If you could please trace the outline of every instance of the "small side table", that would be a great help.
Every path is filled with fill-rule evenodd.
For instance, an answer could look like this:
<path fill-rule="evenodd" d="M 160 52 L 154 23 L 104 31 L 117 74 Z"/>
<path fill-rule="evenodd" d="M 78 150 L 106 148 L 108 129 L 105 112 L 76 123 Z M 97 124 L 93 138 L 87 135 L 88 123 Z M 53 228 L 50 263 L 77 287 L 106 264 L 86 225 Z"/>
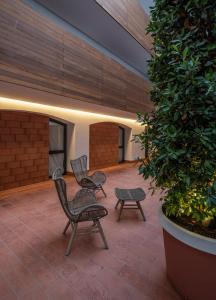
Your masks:
<path fill-rule="evenodd" d="M 124 189 L 116 188 L 115 190 L 115 194 L 118 200 L 116 204 L 115 209 L 117 209 L 118 205 L 121 204 L 120 210 L 119 212 L 118 221 L 120 220 L 122 211 L 124 209 L 139 209 L 143 218 L 144 221 L 146 221 L 144 213 L 140 203 L 140 201 L 142 201 L 145 199 L 146 195 L 143 189 L 142 188 L 128 189 Z M 128 202 L 132 202 L 132 204 L 125 204 Z"/>

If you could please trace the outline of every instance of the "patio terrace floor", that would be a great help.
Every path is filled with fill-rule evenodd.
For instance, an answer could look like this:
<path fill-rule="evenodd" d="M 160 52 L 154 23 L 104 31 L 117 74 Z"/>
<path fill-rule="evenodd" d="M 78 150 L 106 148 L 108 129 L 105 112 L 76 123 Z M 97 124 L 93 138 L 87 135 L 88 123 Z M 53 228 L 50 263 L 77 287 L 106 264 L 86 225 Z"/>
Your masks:
<path fill-rule="evenodd" d="M 150 183 L 138 175 L 135 167 L 132 163 L 106 169 L 107 179 L 105 186 L 107 198 L 103 197 L 102 193 L 97 194 L 98 201 L 109 209 L 109 215 L 101 221 L 110 249 L 105 251 L 99 234 L 80 236 L 75 240 L 70 257 L 63 256 L 68 240 L 70 231 L 64 236 L 62 232 L 66 223 L 66 218 L 59 203 L 53 182 L 49 181 L 21 191 L 8 194 L 0 193 L 0 300 L 12 299 L 43 300 L 43 299 L 98 300 L 176 300 L 180 298 L 171 286 L 166 277 L 164 251 L 162 237 L 162 232 L 158 219 L 159 195 L 152 196 L 148 192 L 146 199 L 141 202 L 147 221 L 143 223 L 139 210 L 124 210 L 120 222 L 116 222 L 118 212 L 114 208 L 116 201 L 114 194 L 114 187 L 120 187 L 124 188 L 143 187 L 146 192 Z M 79 188 L 74 178 L 71 176 L 66 178 L 68 185 L 68 193 L 72 197 Z"/>

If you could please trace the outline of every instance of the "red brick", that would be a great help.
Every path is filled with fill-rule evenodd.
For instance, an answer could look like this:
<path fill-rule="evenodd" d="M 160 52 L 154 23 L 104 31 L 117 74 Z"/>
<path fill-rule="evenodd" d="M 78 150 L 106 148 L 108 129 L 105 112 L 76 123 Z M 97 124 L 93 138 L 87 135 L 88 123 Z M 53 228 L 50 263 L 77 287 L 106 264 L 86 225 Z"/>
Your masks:
<path fill-rule="evenodd" d="M 32 146 L 32 142 L 31 141 L 28 141 L 24 142 L 20 142 L 22 147 L 25 148 L 33 147 Z"/>
<path fill-rule="evenodd" d="M 14 178 L 14 182 L 9 182 L 4 184 L 0 183 L 0 189 L 10 188 L 15 186 L 19 186 L 24 184 L 42 181 L 48 178 L 48 157 L 49 145 L 48 122 L 49 118 L 44 116 L 36 115 L 31 113 L 15 112 L 4 112 L 0 111 L 0 118 L 2 118 L 0 123 L 1 129 L 0 140 L 0 170 L 3 170 L 2 175 L 6 180 L 10 181 Z"/>
<path fill-rule="evenodd" d="M 5 142 L 1 142 L 0 140 L 0 152 L 2 148 L 3 150 L 6 146 L 6 143 Z"/>
<path fill-rule="evenodd" d="M 34 128 L 41 129 L 45 128 L 44 127 L 44 124 L 40 122 L 37 123 L 36 121 L 34 124 Z"/>
<path fill-rule="evenodd" d="M 16 141 L 19 142 L 25 142 L 29 140 L 27 135 L 21 134 L 22 135 L 17 134 L 16 137 Z"/>
<path fill-rule="evenodd" d="M 17 147 L 19 147 L 19 144 L 17 142 L 13 141 L 11 142 L 5 142 L 5 144 L 4 149 L 6 146 L 7 149 L 11 149 Z"/>
<path fill-rule="evenodd" d="M 41 148 L 42 147 L 46 147 L 44 146 L 48 147 L 49 146 L 48 137 L 46 141 L 36 141 L 32 142 L 33 147 Z"/>
<path fill-rule="evenodd" d="M 12 154 L 11 151 L 13 149 L 9 149 L 5 148 L 0 150 L 0 155 L 7 155 Z"/>
<path fill-rule="evenodd" d="M 33 184 L 34 183 L 32 179 L 33 178 L 29 178 L 29 179 L 20 180 L 19 182 L 19 186 L 28 185 Z"/>
<path fill-rule="evenodd" d="M 91 169 L 97 167 L 97 168 L 116 164 L 118 160 L 118 133 L 119 135 L 118 125 L 110 123 L 104 122 L 105 123 L 100 123 L 91 125 L 90 128 L 90 167 Z"/>
<path fill-rule="evenodd" d="M 9 147 L 11 154 L 24 154 L 25 151 L 24 148 L 23 148 L 16 144 L 16 147 L 10 149 Z"/>
<path fill-rule="evenodd" d="M 40 140 L 45 141 L 49 140 L 48 139 L 48 135 L 40 135 Z"/>
<path fill-rule="evenodd" d="M 5 183 L 3 187 L 4 190 L 15 188 L 19 186 L 19 183 L 17 182 L 13 182 L 9 183 Z"/>
<path fill-rule="evenodd" d="M 38 159 L 34 161 L 34 165 L 37 166 L 38 166 L 41 165 L 39 166 L 47 165 L 48 161 L 47 159 Z"/>
<path fill-rule="evenodd" d="M 0 172 L 0 178 L 3 177 L 11 175 L 10 174 L 10 169 L 1 169 Z"/>
<path fill-rule="evenodd" d="M 32 178 L 32 180 L 35 184 L 36 183 L 44 181 L 44 177 L 43 176 L 39 176 L 41 177 Z"/>
<path fill-rule="evenodd" d="M 41 140 L 41 136 L 36 134 L 34 135 L 29 135 L 29 139 L 32 143 L 32 141 L 36 141 Z"/>
<path fill-rule="evenodd" d="M 25 173 L 25 169 L 20 167 L 18 168 L 11 169 L 12 175 L 17 175 Z"/>
<path fill-rule="evenodd" d="M 7 168 L 11 169 L 15 168 L 19 168 L 20 166 L 20 161 L 14 161 L 12 162 L 8 162 L 7 164 Z"/>
<path fill-rule="evenodd" d="M 48 173 L 48 169 L 46 168 L 45 167 L 42 171 L 40 168 L 40 176 L 44 176 L 42 177 L 47 176 L 47 180 L 49 175 Z"/>
<path fill-rule="evenodd" d="M 11 162 L 15 160 L 15 156 L 13 155 L 0 155 L 0 163 L 4 163 Z"/>
<path fill-rule="evenodd" d="M 25 153 L 30 154 L 34 154 L 38 152 L 38 149 L 34 147 L 32 148 L 27 148 L 25 149 Z"/>
<path fill-rule="evenodd" d="M 29 158 L 29 154 L 19 154 L 17 155 L 16 156 L 16 160 L 18 161 L 22 161 L 30 159 Z"/>
<path fill-rule="evenodd" d="M 34 178 L 39 177 L 41 176 L 41 172 L 37 171 L 33 172 L 32 171 L 29 175 L 30 178 Z"/>
<path fill-rule="evenodd" d="M 46 153 L 42 153 L 40 154 L 40 158 L 46 158 L 44 159 L 48 158 L 49 155 L 48 152 Z"/>
<path fill-rule="evenodd" d="M 5 167 L 6 169 L 6 163 L 0 163 L 0 170 L 4 169 Z"/>
<path fill-rule="evenodd" d="M 33 128 L 34 125 L 30 122 L 21 122 L 21 128 Z"/>
<path fill-rule="evenodd" d="M 10 128 L 6 127 L 0 127 L 0 135 L 5 134 L 10 134 L 11 131 Z"/>
<path fill-rule="evenodd" d="M 11 121 L 6 121 L 6 126 L 9 128 L 19 128 L 20 126 L 20 122 L 15 120 L 9 120 Z"/>
<path fill-rule="evenodd" d="M 37 153 L 28 154 L 29 159 L 40 159 L 41 158 L 41 154 L 37 152 Z"/>
<path fill-rule="evenodd" d="M 4 128 L 6 123 L 4 120 L 0 120 L 0 128 L 4 127 L 2 128 Z"/>
<path fill-rule="evenodd" d="M 25 132 L 25 130 L 21 128 L 11 128 L 10 130 L 11 134 L 24 134 Z"/>
<path fill-rule="evenodd" d="M 40 171 L 45 170 L 46 170 L 48 173 L 47 163 L 45 164 L 40 165 L 40 169 L 39 167 Z"/>
<path fill-rule="evenodd" d="M 41 153 L 48 153 L 49 151 L 48 147 L 41 147 L 37 150 Z"/>
<path fill-rule="evenodd" d="M 0 138 L 2 142 L 11 142 L 15 141 L 15 135 L 9 135 L 11 134 L 7 135 L 1 135 Z"/>
<path fill-rule="evenodd" d="M 28 159 L 30 160 L 26 160 L 21 162 L 21 166 L 25 167 L 29 167 L 33 166 L 34 162 L 32 159 Z M 31 170 L 30 168 L 29 170 Z"/>
<path fill-rule="evenodd" d="M 7 183 L 10 183 L 15 181 L 15 176 L 11 176 L 13 175 L 9 176 L 6 176 L 2 178 L 1 177 L 1 181 L 3 185 Z"/>
<path fill-rule="evenodd" d="M 37 166 L 34 165 L 30 167 L 29 166 L 25 167 L 25 172 L 27 173 L 36 172 L 36 171 L 40 172 L 41 171 L 39 166 L 39 170 Z"/>
<path fill-rule="evenodd" d="M 15 114 L 17 114 L 16 112 L 14 115 L 14 112 L 8 112 L 4 111 L 2 114 L 1 119 L 4 120 L 14 120 L 15 118 Z"/>
<path fill-rule="evenodd" d="M 14 178 L 18 181 L 20 181 L 25 180 L 30 178 L 30 177 L 28 173 L 22 173 L 24 174 L 20 174 L 16 175 L 16 178 Z"/>
<path fill-rule="evenodd" d="M 34 128 L 27 128 L 26 127 L 25 132 L 27 135 L 37 134 L 38 132 L 38 130 Z"/>
<path fill-rule="evenodd" d="M 30 116 L 29 115 L 31 114 L 28 113 L 16 112 L 16 120 L 19 121 L 24 122 L 28 122 L 30 120 Z"/>
<path fill-rule="evenodd" d="M 49 118 L 45 116 L 37 114 L 32 114 L 31 117 L 31 121 L 34 122 L 46 123 L 48 126 L 48 122 Z"/>

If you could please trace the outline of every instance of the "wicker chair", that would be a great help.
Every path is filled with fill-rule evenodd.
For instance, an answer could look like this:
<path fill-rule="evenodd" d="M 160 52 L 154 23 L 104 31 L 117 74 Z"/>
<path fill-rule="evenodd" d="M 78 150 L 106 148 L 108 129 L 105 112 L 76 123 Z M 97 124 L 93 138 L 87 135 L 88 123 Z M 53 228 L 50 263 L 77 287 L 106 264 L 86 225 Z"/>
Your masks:
<path fill-rule="evenodd" d="M 69 201 L 67 197 L 66 187 L 66 183 L 61 175 L 61 169 L 57 168 L 53 173 L 52 178 L 54 180 L 59 199 L 62 207 L 68 219 L 68 221 L 62 234 L 66 234 L 68 228 L 71 224 L 72 231 L 65 254 L 67 257 L 71 253 L 72 245 L 77 233 L 78 222 L 92 221 L 93 224 L 90 230 L 80 232 L 83 234 L 90 233 L 95 232 L 93 233 L 99 232 L 105 245 L 105 249 L 108 249 L 108 245 L 101 225 L 99 220 L 107 215 L 108 213 L 107 209 L 103 206 L 97 203 L 96 198 L 94 192 L 88 189 L 82 189 L 77 192 L 73 200 Z"/>
<path fill-rule="evenodd" d="M 73 172 L 77 182 L 82 188 L 86 188 L 95 191 L 102 191 L 106 198 L 106 194 L 103 188 L 103 185 L 106 181 L 106 176 L 103 172 L 99 171 L 94 172 L 92 175 L 88 175 L 87 166 L 87 157 L 88 156 L 84 155 L 76 159 L 70 161 Z"/>

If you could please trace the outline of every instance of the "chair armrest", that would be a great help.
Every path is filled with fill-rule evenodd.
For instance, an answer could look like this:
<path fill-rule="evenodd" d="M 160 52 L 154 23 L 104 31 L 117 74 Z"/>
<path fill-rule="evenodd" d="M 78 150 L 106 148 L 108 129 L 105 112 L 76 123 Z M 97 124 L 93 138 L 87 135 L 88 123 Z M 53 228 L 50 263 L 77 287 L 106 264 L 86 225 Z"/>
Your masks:
<path fill-rule="evenodd" d="M 96 186 L 93 180 L 90 176 L 87 176 L 81 179 L 83 180 L 80 181 L 80 185 L 85 188 L 95 188 Z"/>
<path fill-rule="evenodd" d="M 80 214 L 90 209 L 91 208 L 102 209 L 106 211 L 108 215 L 108 212 L 106 208 L 102 205 L 95 203 L 93 204 L 86 205 L 85 207 L 84 207 L 80 209 L 78 214 Z"/>
<path fill-rule="evenodd" d="M 107 209 L 103 206 L 99 204 L 95 203 L 96 204 L 91 204 L 86 206 L 79 210 L 79 213 L 76 215 L 78 216 L 77 220 L 78 222 L 81 218 L 82 220 L 83 214 L 87 214 L 87 215 L 89 214 L 90 219 L 97 219 L 105 216 L 109 214 L 108 213 Z M 98 211 L 103 211 L 103 215 L 98 215 L 96 213 L 94 217 L 93 215 L 94 213 Z"/>
<path fill-rule="evenodd" d="M 94 182 L 99 182 L 101 185 L 105 183 L 106 181 L 106 176 L 104 172 L 100 171 L 95 171 L 94 173 L 87 177 L 90 177 L 93 181 Z"/>
<path fill-rule="evenodd" d="M 99 176 L 97 175 L 102 176 L 106 177 L 105 173 L 101 171 L 95 171 L 94 173 L 90 175 L 90 177 L 95 176 Z"/>

